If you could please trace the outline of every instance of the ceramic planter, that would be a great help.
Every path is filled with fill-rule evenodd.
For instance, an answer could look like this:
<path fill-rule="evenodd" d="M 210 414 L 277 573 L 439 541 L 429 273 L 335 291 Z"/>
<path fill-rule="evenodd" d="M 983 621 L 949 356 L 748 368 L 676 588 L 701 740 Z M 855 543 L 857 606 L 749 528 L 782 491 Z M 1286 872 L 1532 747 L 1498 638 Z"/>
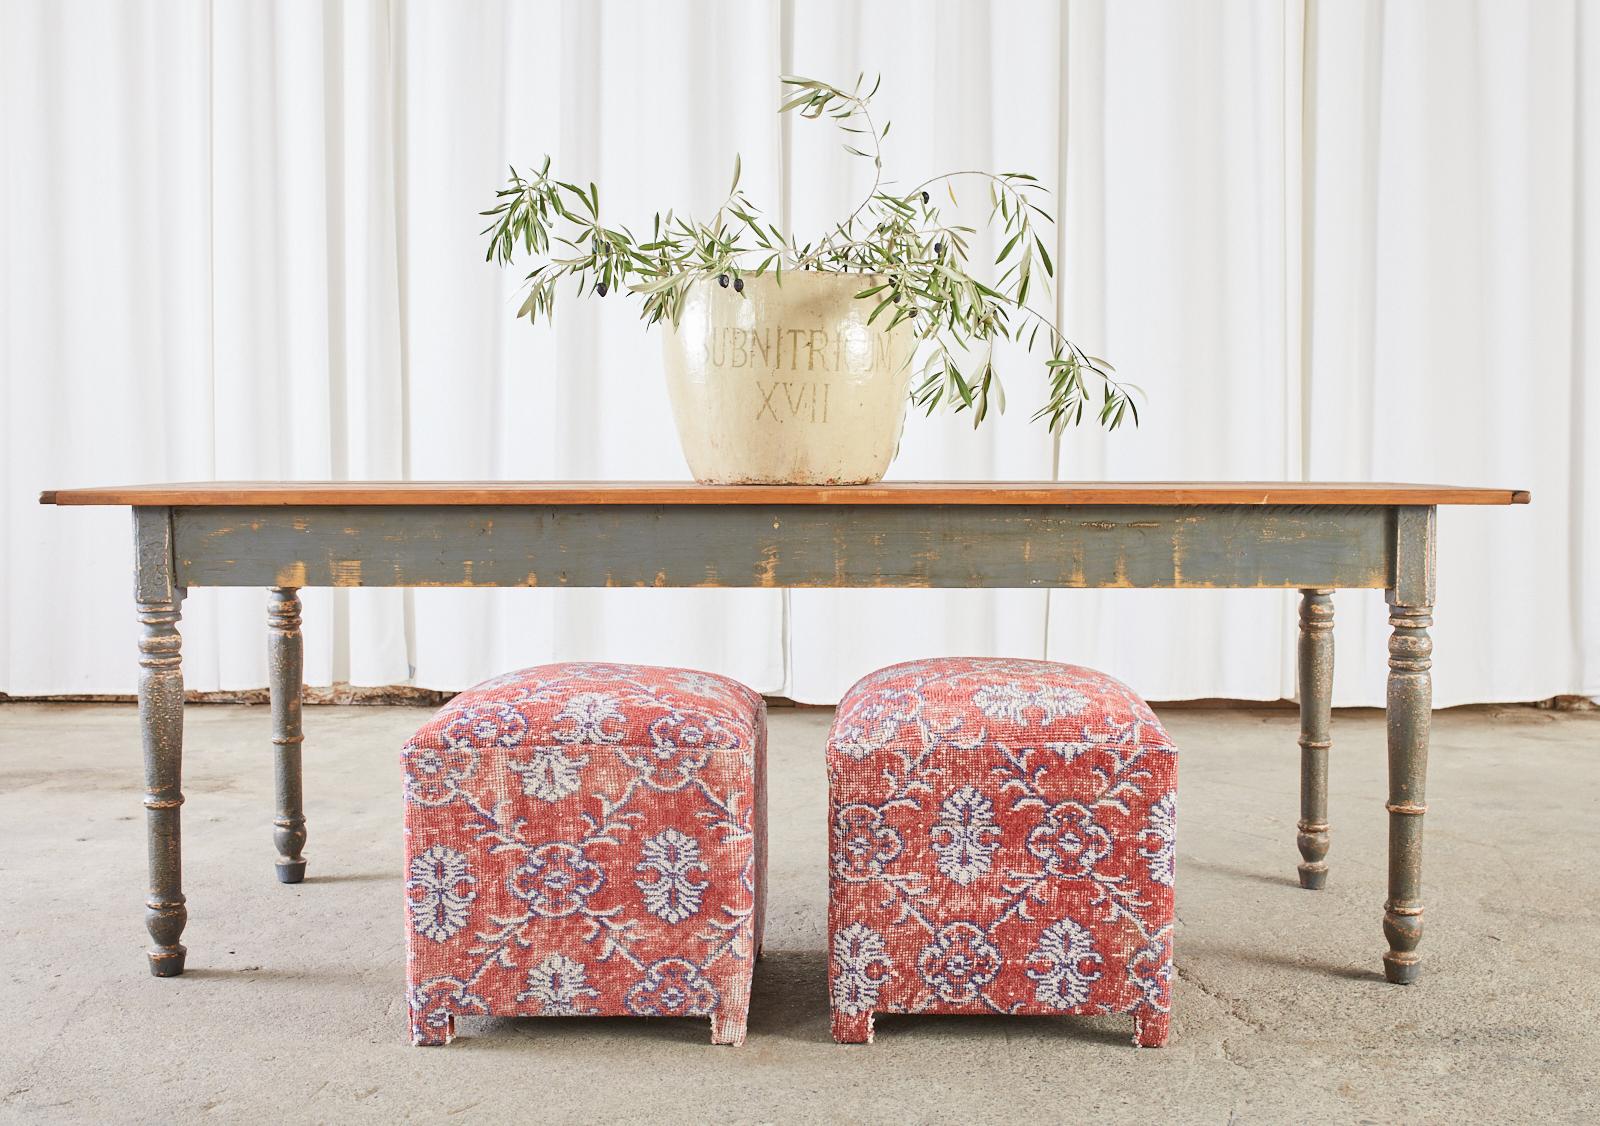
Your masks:
<path fill-rule="evenodd" d="M 875 299 L 859 300 L 853 295 L 883 280 L 872 275 L 786 272 L 780 281 L 773 275 L 747 278 L 742 293 L 711 278 L 694 284 L 676 327 L 668 325 L 663 335 L 666 379 L 681 443 L 693 476 L 702 483 L 855 484 L 879 481 L 896 453 L 904 421 L 915 338 L 909 323 L 884 332 L 887 313 L 868 326 Z"/>

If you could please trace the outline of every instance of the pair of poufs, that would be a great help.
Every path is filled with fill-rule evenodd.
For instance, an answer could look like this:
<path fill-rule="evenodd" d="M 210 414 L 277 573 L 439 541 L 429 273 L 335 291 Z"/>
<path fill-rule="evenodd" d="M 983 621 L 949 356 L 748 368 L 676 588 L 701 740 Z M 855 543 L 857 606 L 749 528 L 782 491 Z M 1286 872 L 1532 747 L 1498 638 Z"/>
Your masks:
<path fill-rule="evenodd" d="M 753 965 L 760 953 L 766 892 L 765 705 L 759 694 L 728 678 L 689 670 L 571 662 L 532 668 L 491 680 L 456 697 L 405 745 L 408 1007 L 414 1044 L 448 1044 L 456 1016 L 649 1015 L 710 1018 L 713 1042 L 737 1044 L 745 1039 Z M 840 702 L 828 744 L 830 1005 L 836 1041 L 870 1042 L 874 1013 L 1132 1014 L 1138 1045 L 1165 1044 L 1171 1009 L 1176 750 L 1147 704 L 1120 682 L 1087 669 L 1047 662 L 997 659 L 938 659 L 894 665 L 861 679 Z"/>

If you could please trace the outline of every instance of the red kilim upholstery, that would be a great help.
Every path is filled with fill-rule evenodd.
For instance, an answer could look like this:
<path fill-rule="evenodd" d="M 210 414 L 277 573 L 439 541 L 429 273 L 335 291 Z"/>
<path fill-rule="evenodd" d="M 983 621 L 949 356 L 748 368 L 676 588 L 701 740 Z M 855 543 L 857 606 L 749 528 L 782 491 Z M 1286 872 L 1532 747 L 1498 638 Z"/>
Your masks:
<path fill-rule="evenodd" d="M 830 987 L 835 1040 L 870 1042 L 874 1013 L 1133 1014 L 1137 1045 L 1163 1046 L 1170 1022 L 1173 955 L 1176 749 L 1147 705 L 1125 685 L 1092 670 L 1048 662 L 998 659 L 938 659 L 899 664 L 868 675 L 851 689 L 838 708 L 827 751 L 830 798 Z"/>
<path fill-rule="evenodd" d="M 710 1017 L 713 1042 L 739 1044 L 745 1037 L 753 961 L 761 947 L 765 873 L 765 706 L 760 696 L 731 679 L 688 670 L 573 662 L 536 667 L 493 679 L 455 697 L 404 747 L 408 1002 L 414 1044 L 448 1044 L 458 1015 L 649 1015 Z"/>

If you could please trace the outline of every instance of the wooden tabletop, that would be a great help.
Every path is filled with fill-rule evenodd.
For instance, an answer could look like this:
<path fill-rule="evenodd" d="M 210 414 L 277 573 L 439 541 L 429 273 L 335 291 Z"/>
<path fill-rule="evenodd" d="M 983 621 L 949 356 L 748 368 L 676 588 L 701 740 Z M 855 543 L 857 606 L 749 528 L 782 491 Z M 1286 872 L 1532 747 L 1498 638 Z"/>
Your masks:
<path fill-rule="evenodd" d="M 1397 483 L 1222 482 L 897 482 L 863 486 L 706 485 L 674 482 L 337 482 L 251 481 L 134 485 L 45 491 L 40 497 L 41 504 L 163 506 L 536 505 L 716 505 L 777 504 L 832 505 L 1214 505 L 1500 505 L 1528 503 L 1531 494 L 1521 490 Z"/>

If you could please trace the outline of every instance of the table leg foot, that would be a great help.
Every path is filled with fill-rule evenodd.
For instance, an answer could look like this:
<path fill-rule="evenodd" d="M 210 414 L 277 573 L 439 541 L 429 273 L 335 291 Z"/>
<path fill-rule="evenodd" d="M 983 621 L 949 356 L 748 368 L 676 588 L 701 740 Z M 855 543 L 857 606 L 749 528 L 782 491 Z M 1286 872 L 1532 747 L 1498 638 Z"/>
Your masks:
<path fill-rule="evenodd" d="M 181 975 L 184 971 L 187 950 L 185 946 L 180 944 L 169 947 L 155 947 L 147 952 L 150 974 L 157 977 L 173 977 Z"/>
<path fill-rule="evenodd" d="M 1416 983 L 1420 976 L 1420 959 L 1415 953 L 1407 954 L 1390 951 L 1383 956 L 1384 971 L 1385 979 L 1392 984 L 1408 985 Z"/>
<path fill-rule="evenodd" d="M 1307 890 L 1322 890 L 1327 886 L 1328 868 L 1326 863 L 1302 862 L 1298 867 L 1298 875 L 1300 886 Z"/>

